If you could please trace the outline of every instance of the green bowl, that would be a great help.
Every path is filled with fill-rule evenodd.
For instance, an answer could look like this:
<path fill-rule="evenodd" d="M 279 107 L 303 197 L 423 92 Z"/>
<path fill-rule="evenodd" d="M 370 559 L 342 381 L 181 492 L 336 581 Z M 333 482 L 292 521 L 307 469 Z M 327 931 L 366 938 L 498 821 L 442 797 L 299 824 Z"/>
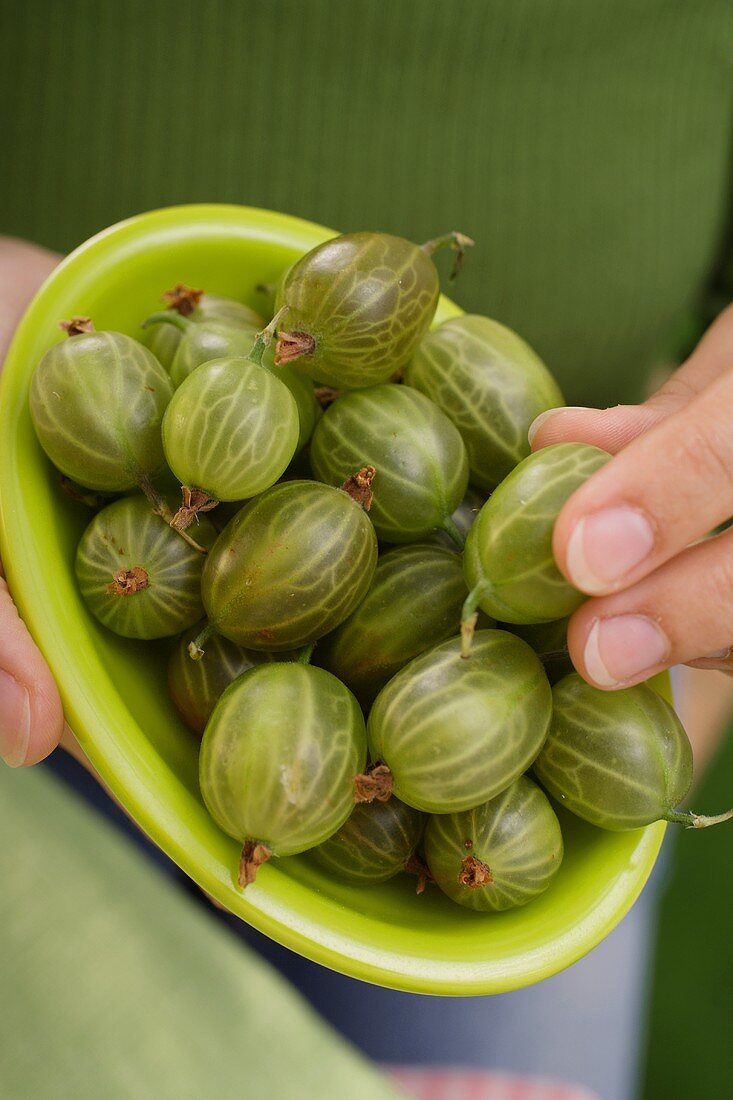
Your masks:
<path fill-rule="evenodd" d="M 161 291 L 180 281 L 259 306 L 255 285 L 275 281 L 289 263 L 334 232 L 282 214 L 236 206 L 198 205 L 164 209 L 129 219 L 95 236 L 68 257 L 40 289 L 18 329 L 7 360 L 0 390 L 0 549 L 14 599 L 57 679 L 68 721 L 88 757 L 129 815 L 200 887 L 255 928 L 304 956 L 360 979 L 415 992 L 459 995 L 500 993 L 546 978 L 583 956 L 610 932 L 634 902 L 653 867 L 664 833 L 663 823 L 628 833 L 606 833 L 562 814 L 567 856 L 550 891 L 524 909 L 486 916 L 460 909 L 432 887 L 417 897 L 413 880 L 405 876 L 379 887 L 359 888 L 334 881 L 306 856 L 276 860 L 260 869 L 257 882 L 242 893 L 235 883 L 239 846 L 217 828 L 203 806 L 197 779 L 198 743 L 177 718 L 165 691 L 166 645 L 132 643 L 105 631 L 88 615 L 75 585 L 73 563 L 77 541 L 89 517 L 85 509 L 61 495 L 56 477 L 35 438 L 26 402 L 31 375 L 42 354 L 61 337 L 57 321 L 75 314 L 92 316 L 98 329 L 113 329 L 140 337 L 140 321 L 159 306 Z M 461 311 L 443 297 L 438 312 L 439 322 Z"/>

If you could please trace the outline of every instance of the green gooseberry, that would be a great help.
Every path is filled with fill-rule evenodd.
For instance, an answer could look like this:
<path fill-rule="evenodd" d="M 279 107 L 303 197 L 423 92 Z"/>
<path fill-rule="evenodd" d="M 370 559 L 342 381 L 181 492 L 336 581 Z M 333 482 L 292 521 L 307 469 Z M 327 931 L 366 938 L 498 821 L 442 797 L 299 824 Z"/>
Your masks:
<path fill-rule="evenodd" d="M 122 498 L 103 508 L 89 523 L 78 545 L 75 566 L 78 585 L 87 607 L 102 624 L 119 635 L 145 640 L 175 635 L 196 623 L 203 615 L 200 588 L 204 557 L 178 536 L 165 520 L 151 510 L 150 504 L 144 497 L 136 495 Z M 203 516 L 197 534 L 206 548 L 214 543 L 216 532 L 208 520 Z"/>
<path fill-rule="evenodd" d="M 309 481 L 291 481 L 278 484 L 242 508 L 220 535 L 205 564 L 202 580 L 202 598 L 210 622 L 189 651 L 196 658 L 208 636 L 216 632 L 249 649 L 280 651 L 311 644 L 337 626 L 355 609 L 369 588 L 377 561 L 377 544 L 373 528 L 362 506 L 344 490 Z"/>
<path fill-rule="evenodd" d="M 183 381 L 171 399 L 162 424 L 163 447 L 168 464 L 183 486 L 195 499 L 191 505 L 184 499 L 183 526 L 199 511 L 211 508 L 212 502 L 241 500 L 255 496 L 275 483 L 285 470 L 295 452 L 299 431 L 297 406 L 286 386 L 269 371 L 249 358 L 218 358 L 203 364 Z"/>
<path fill-rule="evenodd" d="M 138 486 L 149 492 L 152 481 L 166 470 L 166 464 L 161 439 L 161 421 L 173 391 L 168 375 L 148 349 L 123 333 L 97 332 L 79 326 L 90 322 L 77 318 L 68 323 L 69 338 L 53 346 L 42 358 L 32 377 L 29 398 L 31 418 L 41 446 L 59 471 L 83 487 L 106 492 L 123 492 Z"/>
<path fill-rule="evenodd" d="M 165 325 L 174 327 L 182 334 L 169 368 L 171 381 L 176 388 L 199 366 L 213 359 L 237 357 L 246 357 L 252 349 L 259 330 L 250 324 L 233 325 L 219 321 L 194 321 L 192 317 L 184 317 L 171 310 L 152 314 L 143 324 L 143 328 Z"/>
<path fill-rule="evenodd" d="M 368 708 L 385 683 L 411 659 L 459 631 L 462 605 L 467 594 L 459 555 L 443 547 L 414 544 L 395 548 L 380 556 L 369 590 L 351 615 L 319 644 L 316 655 L 317 663 L 339 677 L 353 691 L 363 708 Z"/>
<path fill-rule="evenodd" d="M 555 380 L 534 351 L 513 331 L 485 316 L 464 315 L 447 321 L 424 337 L 405 370 L 404 380 L 434 401 L 457 427 L 466 445 L 472 484 L 488 494 L 530 453 L 527 432 L 532 422 L 541 412 L 563 405 L 564 399 Z"/>
<path fill-rule="evenodd" d="M 412 660 L 391 679 L 376 698 L 368 719 L 368 744 L 371 758 L 382 765 L 383 790 L 376 797 L 386 794 L 390 785 L 397 797 L 416 808 L 433 813 L 451 813 L 468 809 L 497 795 L 533 763 L 545 739 L 551 716 L 551 690 L 539 659 L 523 641 L 501 630 L 478 630 L 470 658 L 462 658 L 460 639 L 451 639 Z M 360 776 L 356 785 L 357 800 L 374 796 L 374 783 L 362 783 Z"/>
<path fill-rule="evenodd" d="M 464 557 L 464 574 L 470 594 L 464 609 L 465 620 L 478 608 L 502 622 L 524 624 L 547 622 L 568 616 L 587 598 L 568 583 L 555 564 L 552 548 L 553 529 L 561 509 L 572 493 L 609 460 L 610 456 L 598 448 L 583 443 L 564 443 L 544 448 L 523 460 L 497 488 L 483 507 L 467 536 Z"/>
<path fill-rule="evenodd" d="M 365 765 L 366 747 L 364 720 L 356 700 L 344 685 L 327 671 L 296 662 L 271 662 L 245 672 L 223 693 L 205 729 L 200 754 L 200 788 L 207 807 L 217 824 L 228 834 L 243 844 L 238 881 L 243 888 L 254 880 L 258 866 L 273 856 L 288 856 L 308 850 L 325 841 L 346 821 L 353 807 L 353 774 Z"/>
<path fill-rule="evenodd" d="M 509 624 L 499 624 L 501 629 L 505 629 L 526 641 L 540 658 L 551 686 L 575 669 L 569 656 L 567 641 L 567 630 L 569 617 L 545 623 L 527 625 Z"/>
<path fill-rule="evenodd" d="M 437 528 L 447 531 L 459 546 L 464 542 L 450 518 L 468 488 L 468 465 L 464 444 L 457 430 L 444 414 L 423 394 L 402 385 L 386 384 L 343 394 L 325 412 L 313 434 L 310 451 L 311 466 L 317 479 L 332 485 L 340 484 L 357 467 L 368 464 L 376 468 L 374 499 L 370 513 L 378 538 L 389 543 L 406 543 L 418 541 Z"/>
<path fill-rule="evenodd" d="M 471 241 L 457 232 L 419 246 L 395 235 L 373 232 L 360 232 L 338 236 L 314 248 L 290 268 L 279 285 L 276 300 L 278 341 L 275 360 L 278 365 L 294 362 L 297 370 L 329 386 L 352 389 L 385 382 L 407 362 L 434 317 L 440 293 L 438 274 L 430 255 L 442 245 L 451 245 L 460 254 Z"/>
<path fill-rule="evenodd" d="M 573 672 L 554 685 L 552 719 L 547 740 L 534 765 L 534 773 L 549 793 L 576 815 L 605 830 L 620 831 L 638 828 L 660 820 L 701 828 L 733 817 L 733 811 L 712 817 L 674 810 L 690 790 L 693 772 L 692 750 L 686 732 L 672 707 L 646 683 L 607 693 L 591 686 Z"/>
<path fill-rule="evenodd" d="M 503 792 L 480 805 L 462 812 L 430 817 L 425 838 L 425 854 L 433 879 L 444 893 L 457 903 L 473 910 L 497 912 L 525 905 L 547 890 L 561 866 L 563 855 L 563 841 L 559 822 L 546 796 L 529 778 L 521 776 Z"/>
<path fill-rule="evenodd" d="M 276 367 L 274 361 L 274 346 L 270 343 L 265 349 L 262 361 L 262 365 L 273 372 L 289 390 L 297 405 L 299 424 L 299 433 L 296 452 L 300 452 L 310 440 L 316 425 L 322 414 L 322 408 L 317 398 L 312 381 L 305 376 L 298 373 L 291 367 L 285 365 Z"/>
<path fill-rule="evenodd" d="M 247 650 L 220 636 L 215 636 L 210 639 L 205 653 L 199 661 L 191 661 L 187 648 L 204 626 L 202 622 L 184 633 L 172 651 L 168 663 L 167 684 L 170 697 L 179 713 L 188 726 L 197 734 L 202 735 L 207 721 L 223 691 L 240 675 L 259 664 L 272 660 L 295 660 L 298 655 L 294 652 L 275 654 Z"/>
<path fill-rule="evenodd" d="M 385 882 L 406 869 L 422 837 L 425 826 L 425 815 L 394 797 L 388 800 L 357 804 L 344 824 L 327 840 L 312 851 L 319 863 L 340 880 L 365 885 Z"/>
<path fill-rule="evenodd" d="M 218 322 L 235 327 L 250 326 L 257 332 L 264 326 L 264 319 L 253 309 L 233 299 L 205 293 L 180 283 L 162 295 L 168 309 L 179 316 L 190 318 L 194 323 L 209 322 Z M 156 325 L 147 330 L 146 344 L 166 369 L 170 370 L 182 335 L 181 331 L 171 326 Z"/>

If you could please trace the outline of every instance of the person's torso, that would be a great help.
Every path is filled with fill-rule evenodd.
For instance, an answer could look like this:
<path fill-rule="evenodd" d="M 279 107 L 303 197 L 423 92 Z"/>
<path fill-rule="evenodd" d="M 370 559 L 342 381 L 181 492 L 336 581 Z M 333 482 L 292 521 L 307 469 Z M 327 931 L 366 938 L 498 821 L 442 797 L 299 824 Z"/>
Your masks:
<path fill-rule="evenodd" d="M 647 369 L 669 348 L 702 305 L 722 255 L 728 210 L 733 102 L 733 6 L 723 0 L 606 0 L 441 0 L 307 0 L 91 3 L 51 0 L 17 7 L 11 32 L 3 35 L 6 110 L 2 229 L 66 250 L 109 223 L 154 206 L 193 201 L 238 202 L 288 211 L 344 230 L 379 228 L 420 240 L 457 228 L 477 239 L 453 295 L 464 308 L 502 319 L 532 343 L 557 375 L 570 402 L 611 403 L 638 395 Z"/>

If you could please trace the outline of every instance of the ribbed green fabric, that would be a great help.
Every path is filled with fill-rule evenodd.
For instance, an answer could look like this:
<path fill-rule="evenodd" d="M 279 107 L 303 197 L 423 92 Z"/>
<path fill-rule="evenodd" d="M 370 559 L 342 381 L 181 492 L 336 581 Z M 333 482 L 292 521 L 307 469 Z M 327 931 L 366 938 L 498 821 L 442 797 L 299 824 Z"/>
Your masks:
<path fill-rule="evenodd" d="M 383 228 L 421 240 L 455 227 L 478 239 L 455 294 L 462 306 L 502 319 L 534 344 L 560 379 L 570 402 L 611 403 L 636 396 L 650 367 L 703 313 L 727 218 L 733 106 L 733 3 L 722 0 L 425 0 L 266 0 L 38 0 L 31 4 L 5 2 L 6 30 L 0 35 L 4 174 L 0 223 L 5 230 L 65 250 L 119 218 L 159 205 L 192 201 L 234 201 L 282 209 L 344 229 Z"/>
<path fill-rule="evenodd" d="M 0 1097 L 4 1100 L 265 1100 L 397 1100 L 397 1094 L 386 1081 L 326 1026 L 275 972 L 182 894 L 111 826 L 41 768 L 14 774 L 0 764 L 0 986 L 3 1007 L 0 1034 Z"/>

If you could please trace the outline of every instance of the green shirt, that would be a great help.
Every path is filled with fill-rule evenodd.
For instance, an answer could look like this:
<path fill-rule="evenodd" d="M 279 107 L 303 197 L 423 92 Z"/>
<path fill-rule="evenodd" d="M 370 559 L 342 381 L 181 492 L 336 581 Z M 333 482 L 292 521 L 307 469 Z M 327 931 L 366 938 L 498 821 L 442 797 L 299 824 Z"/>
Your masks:
<path fill-rule="evenodd" d="M 478 241 L 453 294 L 463 307 L 505 321 L 533 344 L 557 376 L 569 402 L 608 404 L 638 397 L 651 366 L 668 357 L 705 321 L 724 253 L 730 183 L 733 100 L 733 5 L 727 0 L 441 0 L 156 0 L 52 0 L 15 6 L 12 30 L 0 37 L 0 78 L 7 118 L 2 148 L 6 176 L 0 222 L 3 229 L 65 251 L 117 219 L 157 206 L 192 201 L 239 202 L 287 211 L 344 230 L 380 228 L 421 240 L 458 227 Z"/>

